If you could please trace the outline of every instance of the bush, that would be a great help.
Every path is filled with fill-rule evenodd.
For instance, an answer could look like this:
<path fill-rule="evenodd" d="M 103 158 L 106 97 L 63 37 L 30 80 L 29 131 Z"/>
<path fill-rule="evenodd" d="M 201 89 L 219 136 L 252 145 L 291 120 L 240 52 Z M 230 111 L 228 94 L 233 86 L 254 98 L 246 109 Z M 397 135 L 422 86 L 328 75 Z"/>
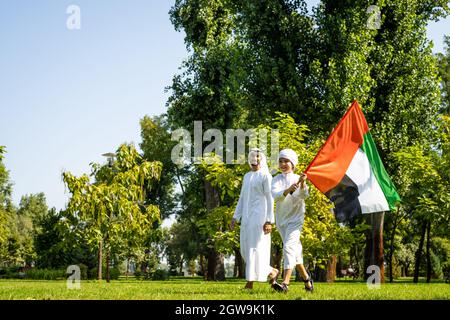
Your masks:
<path fill-rule="evenodd" d="M 0 269 L 0 280 L 1 278 L 6 279 L 10 279 L 19 278 L 19 272 L 24 268 L 20 266 L 13 266 L 11 267 L 4 267 Z"/>
<path fill-rule="evenodd" d="M 152 275 L 151 279 L 154 280 L 168 280 L 169 278 L 169 272 L 167 270 L 161 269 L 157 269 Z"/>
<path fill-rule="evenodd" d="M 62 269 L 42 269 L 34 268 L 27 270 L 21 267 L 10 267 L 0 269 L 0 278 L 7 279 L 21 279 L 44 280 L 55 280 L 66 279 L 71 275 L 66 272 L 68 268 Z M 87 266 L 83 264 L 79 264 L 81 280 L 86 280 L 92 270 L 95 279 L 97 275 L 97 269 L 88 270 Z M 117 272 L 114 270 L 114 279 L 118 278 Z"/>
<path fill-rule="evenodd" d="M 110 268 L 110 279 L 112 280 L 116 280 L 119 278 L 120 274 L 120 272 L 118 268 L 114 267 L 112 268 Z M 89 279 L 93 280 L 98 279 L 98 272 L 97 268 L 92 268 L 87 272 L 88 274 L 88 279 Z M 102 279 L 106 279 L 106 266 L 102 266 Z"/>
<path fill-rule="evenodd" d="M 40 269 L 34 268 L 27 270 L 22 269 L 24 268 L 20 267 L 14 266 L 16 267 L 12 267 L 0 269 L 0 278 L 9 279 L 22 279 L 45 280 L 50 280 L 65 279 L 68 275 L 66 274 L 66 270 L 62 269 Z"/>
<path fill-rule="evenodd" d="M 438 256 L 431 251 L 430 255 L 432 268 L 432 277 L 436 279 L 440 279 L 443 278 L 443 272 L 441 264 L 441 262 Z"/>
<path fill-rule="evenodd" d="M 432 261 L 437 265 L 435 260 L 439 259 L 439 266 L 433 266 L 433 270 L 437 270 L 436 274 L 440 277 L 444 278 L 450 274 L 450 239 L 436 237 L 432 239 L 432 251 L 436 256 Z"/>
<path fill-rule="evenodd" d="M 82 264 L 78 264 L 78 265 L 80 269 L 81 277 L 82 280 L 87 280 L 88 278 L 88 267 L 86 265 Z"/>
<path fill-rule="evenodd" d="M 54 280 L 65 279 L 70 275 L 66 273 L 66 269 L 29 269 L 25 274 L 25 278 L 27 279 L 40 280 Z M 20 278 L 20 274 L 19 272 L 19 276 Z"/>
<path fill-rule="evenodd" d="M 88 279 L 93 280 L 97 279 L 98 272 L 97 268 L 92 268 L 88 270 Z"/>
<path fill-rule="evenodd" d="M 134 275 L 138 280 L 142 278 L 142 271 L 138 269 L 138 271 L 137 269 L 134 273 Z"/>
<path fill-rule="evenodd" d="M 115 267 L 114 267 L 110 269 L 110 278 L 111 280 L 115 280 L 119 279 L 120 273 L 120 272 L 119 268 Z M 106 278 L 106 274 L 104 277 Z"/>

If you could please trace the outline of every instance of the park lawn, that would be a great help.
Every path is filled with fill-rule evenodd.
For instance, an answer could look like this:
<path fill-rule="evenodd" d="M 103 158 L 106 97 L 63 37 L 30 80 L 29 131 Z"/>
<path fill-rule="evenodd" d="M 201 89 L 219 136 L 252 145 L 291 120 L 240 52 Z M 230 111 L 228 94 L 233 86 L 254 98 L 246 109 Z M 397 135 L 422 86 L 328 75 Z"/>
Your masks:
<path fill-rule="evenodd" d="M 365 282 L 347 281 L 338 281 L 334 283 L 315 283 L 315 290 L 313 294 L 305 292 L 303 288 L 303 283 L 291 282 L 289 294 L 282 294 L 275 292 L 266 283 L 255 283 L 253 291 L 243 290 L 245 282 L 239 279 L 231 279 L 224 282 L 205 282 L 198 278 L 178 278 L 165 281 L 143 281 L 131 279 L 120 279 L 110 283 L 93 281 L 81 281 L 81 289 L 68 289 L 64 280 L 55 281 L 45 280 L 0 280 L 0 300 L 7 300 L 12 299 L 27 300 L 32 299 L 43 300 L 94 300 L 100 299 L 113 300 L 212 300 L 333 300 L 337 299 L 350 300 L 430 300 L 434 299 L 445 300 L 450 300 L 450 284 L 436 283 L 428 284 L 424 283 L 414 284 L 410 282 L 399 282 L 391 284 L 383 284 L 380 289 L 369 290 Z"/>

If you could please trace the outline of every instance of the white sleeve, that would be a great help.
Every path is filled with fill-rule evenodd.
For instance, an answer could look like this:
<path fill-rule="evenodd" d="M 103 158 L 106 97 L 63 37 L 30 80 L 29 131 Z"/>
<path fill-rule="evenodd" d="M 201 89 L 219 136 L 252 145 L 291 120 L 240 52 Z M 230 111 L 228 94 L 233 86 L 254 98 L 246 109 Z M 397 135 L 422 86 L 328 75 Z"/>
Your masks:
<path fill-rule="evenodd" d="M 245 176 L 244 176 L 239 198 L 235 211 L 233 217 L 234 220 L 240 221 L 242 217 L 243 209 L 243 199 L 244 189 L 246 186 L 245 180 Z"/>
<path fill-rule="evenodd" d="M 282 200 L 285 198 L 284 193 L 285 189 L 283 189 L 282 184 L 278 181 L 279 180 L 275 178 L 272 180 L 271 187 L 271 193 L 273 198 L 275 202 Z"/>
<path fill-rule="evenodd" d="M 266 199 L 267 208 L 266 215 L 266 222 L 274 223 L 274 201 L 272 197 L 271 190 L 272 180 L 272 176 L 269 174 L 265 176 L 263 188 Z"/>
<path fill-rule="evenodd" d="M 309 197 L 309 189 L 306 183 L 305 184 L 304 188 L 299 188 L 291 195 L 296 199 L 301 199 L 303 200 Z"/>

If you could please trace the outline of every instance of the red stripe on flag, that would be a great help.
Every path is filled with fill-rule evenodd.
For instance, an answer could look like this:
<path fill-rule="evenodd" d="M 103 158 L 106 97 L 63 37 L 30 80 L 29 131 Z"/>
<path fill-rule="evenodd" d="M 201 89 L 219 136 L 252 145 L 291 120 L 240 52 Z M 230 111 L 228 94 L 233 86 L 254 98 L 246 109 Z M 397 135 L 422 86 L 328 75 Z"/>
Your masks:
<path fill-rule="evenodd" d="M 325 193 L 337 186 L 344 176 L 356 152 L 363 142 L 364 136 L 369 130 L 365 117 L 357 101 L 355 99 L 352 104 L 326 141 L 316 156 L 305 171 L 309 179 L 321 192 Z"/>

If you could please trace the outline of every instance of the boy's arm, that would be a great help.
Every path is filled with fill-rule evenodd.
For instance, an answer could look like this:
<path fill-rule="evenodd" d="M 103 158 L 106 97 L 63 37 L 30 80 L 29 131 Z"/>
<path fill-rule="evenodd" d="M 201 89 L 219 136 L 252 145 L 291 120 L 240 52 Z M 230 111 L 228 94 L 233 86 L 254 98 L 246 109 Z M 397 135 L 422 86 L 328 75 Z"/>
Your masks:
<path fill-rule="evenodd" d="M 309 197 L 309 189 L 305 182 L 304 188 L 300 188 L 300 186 L 292 195 L 293 197 L 297 199 L 301 199 L 303 200 Z"/>
<path fill-rule="evenodd" d="M 264 188 L 264 193 L 266 198 L 267 208 L 266 214 L 266 218 L 265 222 L 275 223 L 274 222 L 274 200 L 271 192 L 272 178 L 270 174 L 266 176 L 266 177 L 263 188 Z"/>
<path fill-rule="evenodd" d="M 271 194 L 275 202 L 277 202 L 284 199 L 286 196 L 284 193 L 285 190 L 283 188 L 281 183 L 275 178 L 272 180 L 271 187 Z"/>
<path fill-rule="evenodd" d="M 303 173 L 300 176 L 298 183 L 299 188 L 292 194 L 294 198 L 301 199 L 306 199 L 309 195 L 309 191 L 306 182 L 307 175 Z"/>
<path fill-rule="evenodd" d="M 244 188 L 246 188 L 247 187 L 245 183 L 245 177 L 244 175 L 243 183 L 241 189 L 240 194 L 236 208 L 232 219 L 238 221 L 240 221 L 242 217 L 243 209 L 243 200 Z"/>

